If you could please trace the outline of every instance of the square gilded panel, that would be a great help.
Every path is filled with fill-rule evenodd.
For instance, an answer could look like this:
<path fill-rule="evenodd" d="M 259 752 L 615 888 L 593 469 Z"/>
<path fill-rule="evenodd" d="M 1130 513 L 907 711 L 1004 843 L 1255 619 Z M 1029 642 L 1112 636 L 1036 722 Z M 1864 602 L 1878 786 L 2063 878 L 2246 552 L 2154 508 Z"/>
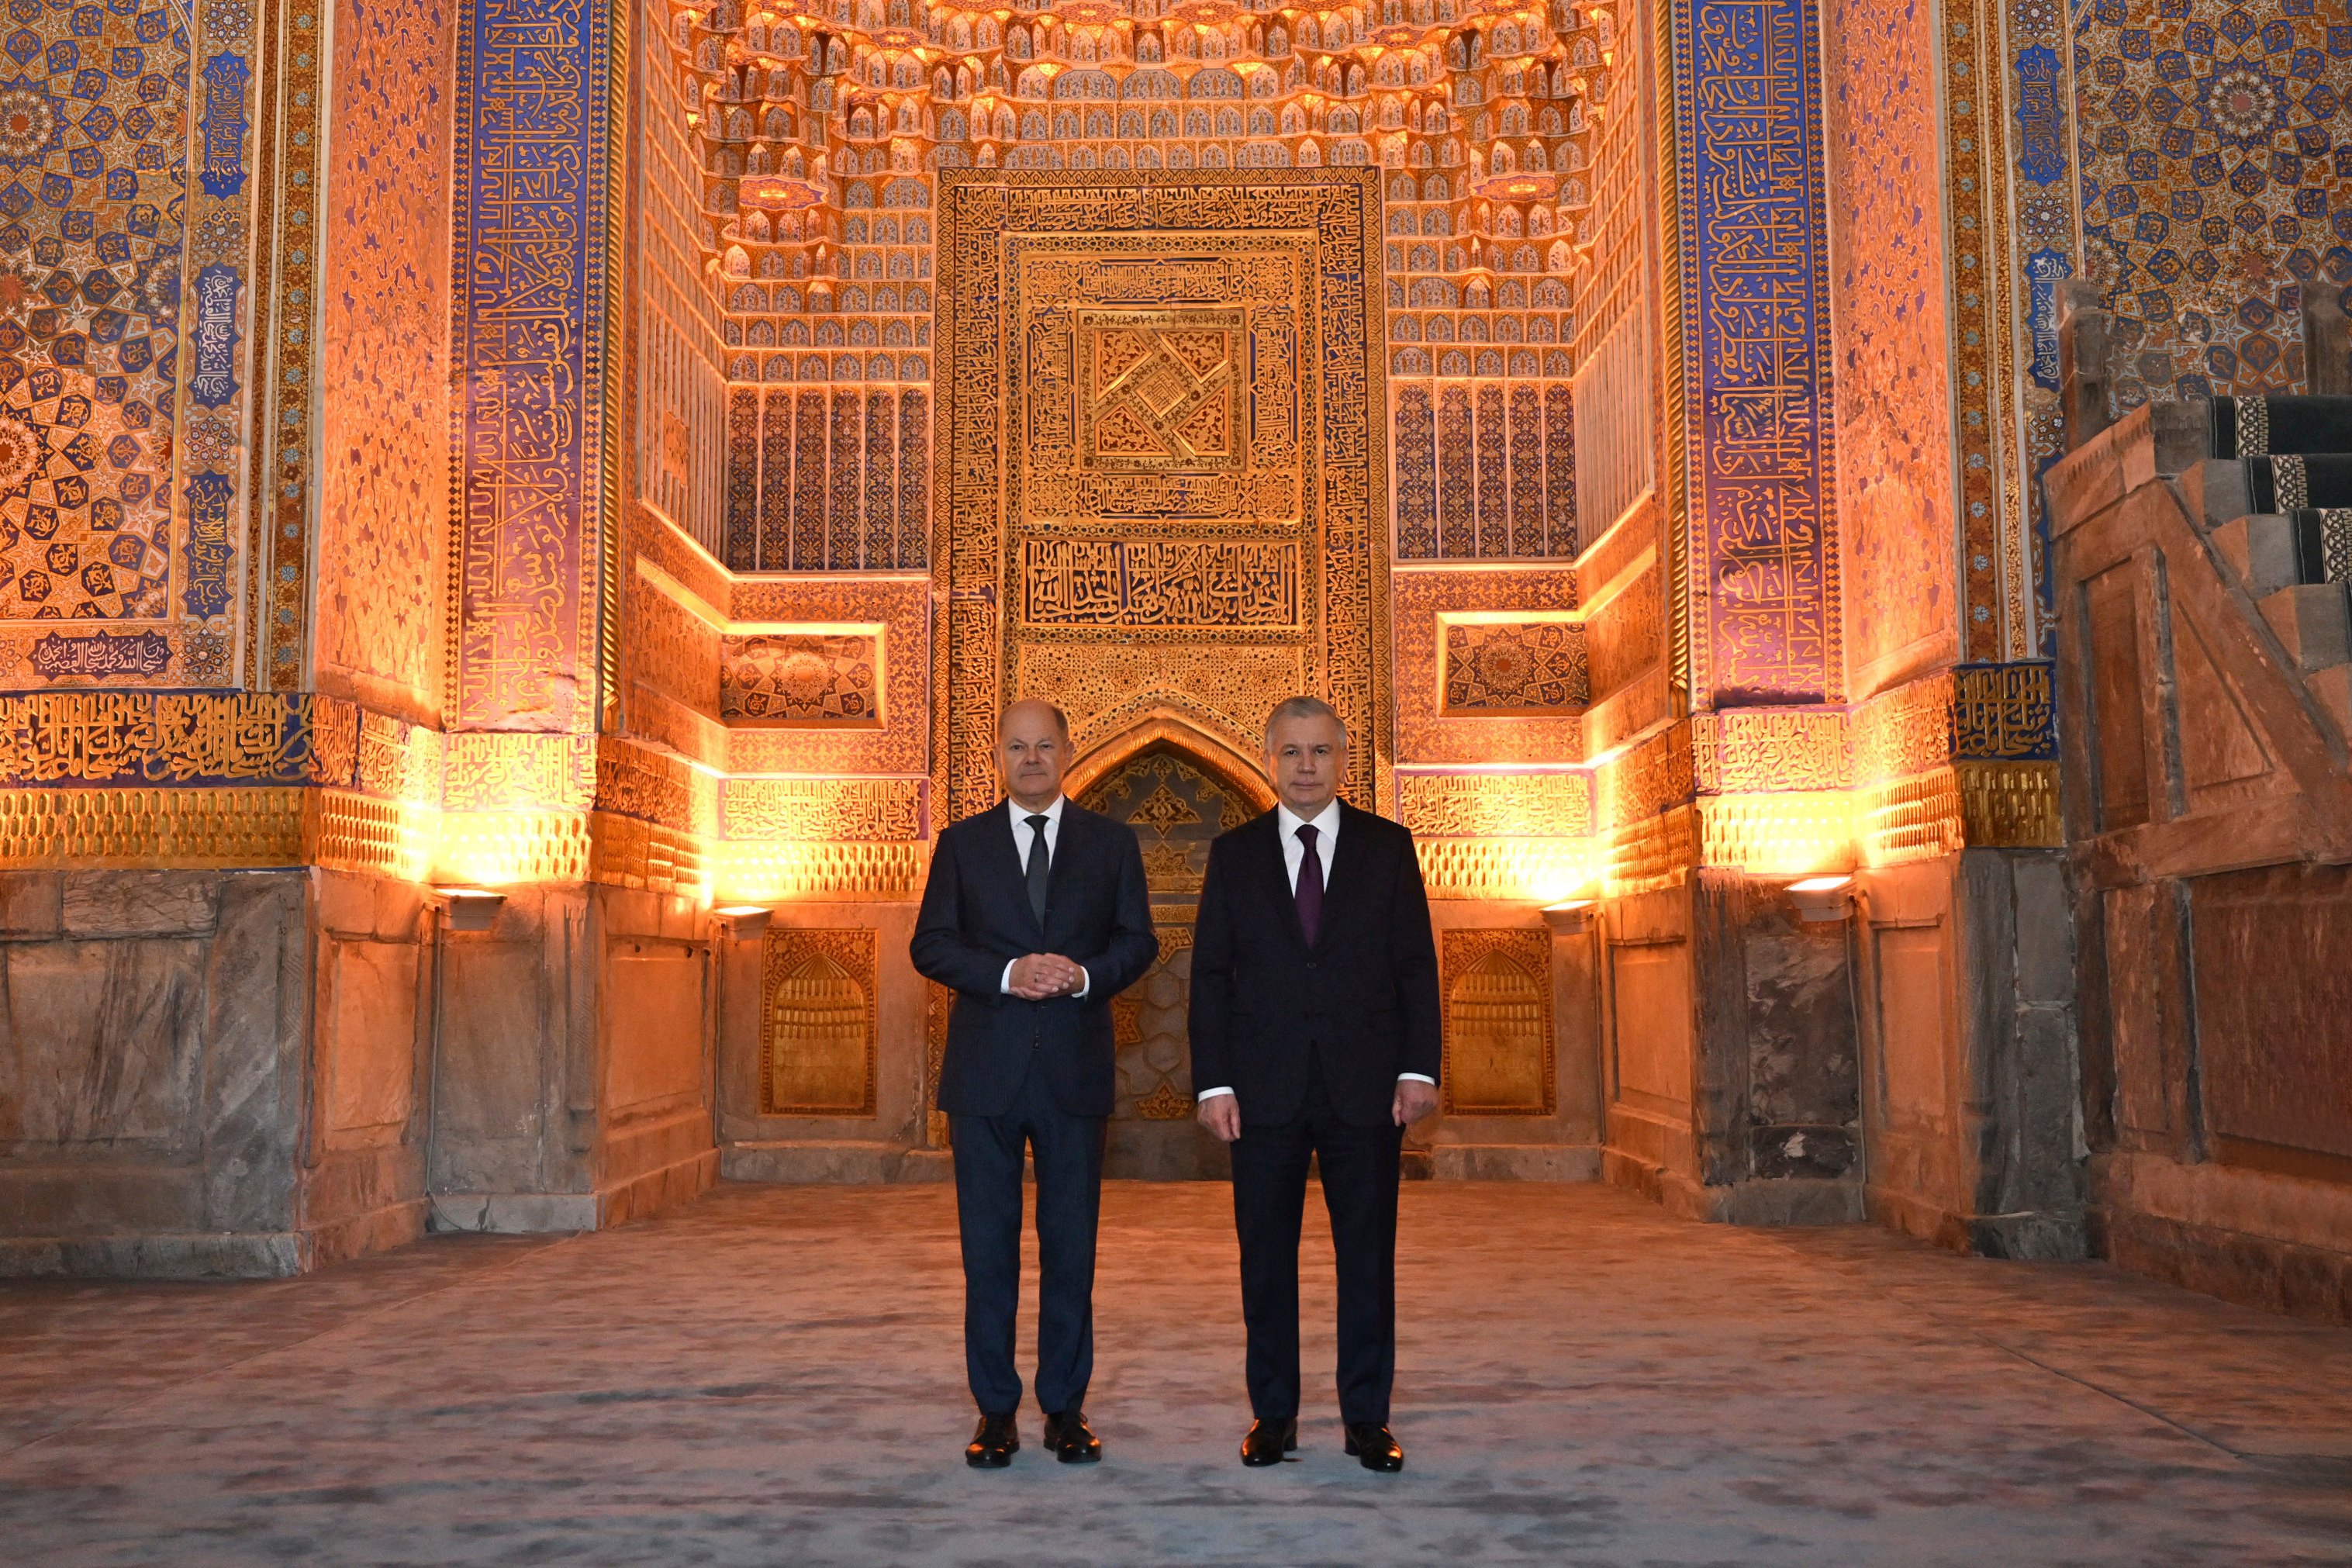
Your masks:
<path fill-rule="evenodd" d="M 1245 314 L 1238 309 L 1083 310 L 1075 311 L 1076 430 L 1079 467 L 1106 471 L 1218 471 L 1244 467 L 1247 450 L 1244 406 Z"/>
<path fill-rule="evenodd" d="M 1580 710 L 1588 700 L 1588 663 L 1582 626 L 1561 619 L 1523 620 L 1458 620 L 1444 619 L 1442 714 L 1448 717 L 1557 715 Z"/>
<path fill-rule="evenodd" d="M 880 673 L 882 643 L 878 630 L 724 636 L 720 638 L 719 716 L 730 723 L 872 728 L 881 724 Z"/>

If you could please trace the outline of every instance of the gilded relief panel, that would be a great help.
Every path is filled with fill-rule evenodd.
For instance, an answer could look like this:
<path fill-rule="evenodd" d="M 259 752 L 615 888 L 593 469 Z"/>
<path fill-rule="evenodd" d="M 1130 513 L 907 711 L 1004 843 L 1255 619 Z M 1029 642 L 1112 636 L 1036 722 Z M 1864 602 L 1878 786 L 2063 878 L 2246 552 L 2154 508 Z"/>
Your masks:
<path fill-rule="evenodd" d="M 1556 1109 L 1556 1086 L 1548 931 L 1540 929 L 1449 930 L 1440 933 L 1440 981 L 1444 1005 L 1444 1067 L 1441 1075 L 1443 1108 L 1448 1114 L 1470 1116 L 1546 1116 Z"/>
<path fill-rule="evenodd" d="M 1012 690 L 1055 697 L 1072 713 L 1080 751 L 1155 717 L 1174 716 L 1252 755 L 1271 703 L 1297 690 L 1325 694 L 1348 720 L 1355 747 L 1350 788 L 1368 805 L 1388 757 L 1381 587 L 1386 544 L 1383 433 L 1369 416 L 1380 405 L 1377 179 L 1370 171 L 1120 178 L 952 173 L 942 179 L 940 349 L 950 355 L 939 471 L 943 502 L 956 521 L 939 568 L 949 610 L 936 686 L 946 692 L 934 760 L 957 815 L 995 800 L 987 755 L 997 705 Z"/>
<path fill-rule="evenodd" d="M 879 676 L 882 661 L 880 628 L 869 631 L 788 633 L 722 637 L 719 669 L 719 716 L 730 723 L 878 727 L 881 721 Z"/>
<path fill-rule="evenodd" d="M 1824 53 L 1831 83 L 1824 105 L 1830 165 L 1829 214 L 1834 261 L 1831 278 L 1840 543 L 1844 556 L 1846 655 L 1860 696 L 1958 653 L 1951 387 L 1942 344 L 1948 340 L 1946 256 L 1938 226 L 1927 219 L 1940 206 L 1943 176 L 1937 139 L 1936 8 L 1915 0 L 1829 0 Z"/>
<path fill-rule="evenodd" d="M 871 646 L 870 662 L 852 658 L 840 668 L 829 662 L 823 689 L 809 692 L 812 715 L 781 726 L 731 726 L 727 732 L 727 770 L 732 773 L 859 774 L 920 774 L 929 766 L 931 580 L 919 576 L 811 575 L 778 580 L 737 581 L 732 588 L 728 615 L 739 636 L 774 642 L 807 637 L 862 638 Z M 867 714 L 850 716 L 841 683 L 872 693 Z M 856 651 L 845 642 L 826 658 Z M 843 714 L 837 718 L 822 713 L 828 701 Z M 992 742 L 993 707 L 984 721 Z M 863 661 L 873 665 L 865 676 L 855 672 Z"/>
<path fill-rule="evenodd" d="M 1582 626 L 1566 619 L 1504 619 L 1441 616 L 1444 633 L 1442 712 L 1450 717 L 1507 716 L 1562 716 L 1581 710 L 1587 699 L 1588 674 Z"/>
<path fill-rule="evenodd" d="M 1423 837 L 1583 837 L 1592 830 L 1591 774 L 1580 773 L 1481 773 L 1471 774 L 1433 774 L 1399 773 L 1400 821 Z"/>
<path fill-rule="evenodd" d="M 355 697 L 381 692 L 414 717 L 438 712 L 448 498 L 451 128 L 446 108 L 454 54 L 456 10 L 435 0 L 409 0 L 390 5 L 341 6 L 333 39 L 336 62 L 326 201 L 340 219 L 323 256 L 320 452 L 322 494 L 316 648 L 320 681 L 350 685 Z"/>
<path fill-rule="evenodd" d="M 873 930 L 787 930 L 772 926 L 765 936 L 759 1076 L 761 1115 L 868 1117 L 876 1113 L 877 934 Z"/>
<path fill-rule="evenodd" d="M 1575 762 L 1583 756 L 1581 712 L 1588 686 L 1583 628 L 1570 618 L 1577 606 L 1577 585 L 1570 567 L 1529 565 L 1511 568 L 1414 569 L 1395 574 L 1391 589 L 1395 629 L 1399 763 L 1482 764 Z"/>

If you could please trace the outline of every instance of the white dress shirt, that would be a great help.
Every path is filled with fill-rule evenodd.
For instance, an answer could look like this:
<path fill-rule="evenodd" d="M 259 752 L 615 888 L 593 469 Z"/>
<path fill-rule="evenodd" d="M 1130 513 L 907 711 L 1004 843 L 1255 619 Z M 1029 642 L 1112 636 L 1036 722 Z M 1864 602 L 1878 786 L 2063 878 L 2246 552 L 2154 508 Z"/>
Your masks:
<path fill-rule="evenodd" d="M 1288 883 L 1295 898 L 1307 848 L 1299 835 L 1299 828 L 1311 826 L 1317 832 L 1316 849 L 1327 889 L 1342 816 L 1340 803 L 1336 796 L 1312 819 L 1300 817 L 1286 805 L 1277 805 L 1278 834 L 1283 850 Z M 1200 1090 L 1198 1101 L 1234 1093 L 1230 1086 Z M 1433 1085 L 1434 1080 L 1424 1075 L 1402 1072 L 1398 1078 Z"/>
<path fill-rule="evenodd" d="M 1065 798 L 1059 795 L 1042 813 L 1046 820 L 1043 829 L 1032 830 L 1027 820 L 1034 813 L 1014 800 L 1008 799 L 1007 807 L 1017 858 L 1025 870 L 1034 833 L 1043 833 L 1049 868 L 1057 849 L 1058 835 Z M 1011 977 L 1015 959 L 1008 963 L 1001 980 L 1001 993 L 1012 994 Z M 1071 995 L 1082 1000 L 1090 989 L 1090 979 L 1083 965 L 1078 965 L 1083 979 L 1080 988 Z"/>

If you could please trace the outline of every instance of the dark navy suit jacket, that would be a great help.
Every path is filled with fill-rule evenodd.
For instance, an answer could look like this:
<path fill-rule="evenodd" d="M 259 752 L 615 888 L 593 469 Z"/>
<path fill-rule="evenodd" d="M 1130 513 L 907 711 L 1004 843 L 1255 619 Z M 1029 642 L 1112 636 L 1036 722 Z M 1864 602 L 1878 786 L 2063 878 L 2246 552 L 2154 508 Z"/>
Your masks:
<path fill-rule="evenodd" d="M 1344 804 L 1317 941 L 1307 944 L 1297 917 L 1276 813 L 1270 811 L 1214 840 L 1202 892 L 1191 971 L 1190 1034 L 1193 1086 L 1234 1089 L 1244 1126 L 1283 1124 L 1300 1114 L 1312 1067 L 1318 1068 L 1334 1111 L 1350 1126 L 1390 1125 L 1396 1081 L 1402 1072 L 1438 1079 L 1443 1057 L 1437 964 L 1429 910 L 1412 837 L 1404 826 Z"/>
<path fill-rule="evenodd" d="M 938 1090 L 940 1109 L 953 1115 L 992 1116 L 1007 1113 L 1034 1059 L 1063 1112 L 1108 1117 L 1116 1100 L 1111 999 L 1142 976 L 1159 954 L 1138 840 L 1130 828 L 1065 800 L 1055 838 L 1045 916 L 1042 928 L 1031 910 L 1021 851 L 1005 805 L 956 823 L 941 834 L 932 860 L 909 952 L 919 973 L 956 991 Z M 1001 990 L 1007 962 L 1037 952 L 1059 953 L 1085 966 L 1091 984 L 1085 997 L 1027 1002 Z"/>

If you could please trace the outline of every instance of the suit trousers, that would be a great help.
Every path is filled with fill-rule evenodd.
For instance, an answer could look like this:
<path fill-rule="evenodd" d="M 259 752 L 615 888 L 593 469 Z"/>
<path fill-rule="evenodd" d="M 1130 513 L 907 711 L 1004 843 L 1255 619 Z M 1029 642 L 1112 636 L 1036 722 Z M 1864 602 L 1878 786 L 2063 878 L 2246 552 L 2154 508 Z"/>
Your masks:
<path fill-rule="evenodd" d="M 1024 1148 L 1034 1152 L 1040 1268 L 1036 1394 L 1045 1413 L 1058 1414 L 1081 1408 L 1091 1376 L 1093 1285 L 1105 1142 L 1105 1118 L 1070 1114 L 1060 1108 L 1034 1059 L 1008 1112 L 996 1116 L 951 1115 L 951 1142 L 966 1293 L 965 1331 L 968 1378 L 974 1399 L 983 1415 L 1013 1415 L 1022 1404 L 1023 1384 L 1015 1364 L 1015 1320 L 1019 1302 Z"/>
<path fill-rule="evenodd" d="M 1240 1246 L 1244 1312 L 1247 1338 L 1246 1379 L 1254 1416 L 1262 1420 L 1296 1417 L 1300 1397 L 1298 1253 L 1310 1154 L 1317 1162 L 1333 1236 L 1337 1279 L 1338 1391 L 1343 1422 L 1387 1423 L 1395 1362 L 1395 1242 L 1402 1130 L 1392 1123 L 1369 1129 L 1349 1125 L 1334 1115 L 1318 1070 L 1313 1074 L 1299 1115 L 1281 1126 L 1244 1128 L 1231 1150 L 1234 1210 Z"/>

